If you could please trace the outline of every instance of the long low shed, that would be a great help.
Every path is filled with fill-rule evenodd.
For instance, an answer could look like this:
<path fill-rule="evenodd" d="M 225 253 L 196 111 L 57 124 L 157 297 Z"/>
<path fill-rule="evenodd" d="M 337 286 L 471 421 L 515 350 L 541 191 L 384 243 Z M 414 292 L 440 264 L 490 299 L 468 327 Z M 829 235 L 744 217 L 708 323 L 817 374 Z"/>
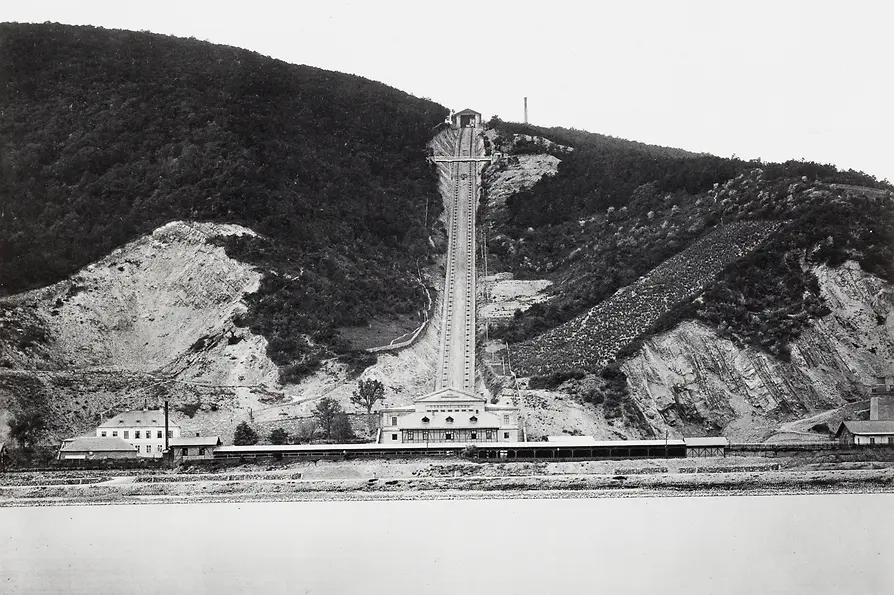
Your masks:
<path fill-rule="evenodd" d="M 506 460 L 566 460 L 648 458 L 681 458 L 687 456 L 687 449 L 693 450 L 688 456 L 723 456 L 728 443 L 724 438 L 698 439 L 690 444 L 685 440 L 650 440 L 547 442 L 530 442 L 431 444 L 336 444 L 226 446 L 215 448 L 214 459 L 299 458 L 330 457 L 389 457 L 458 456 L 468 449 L 468 454 L 474 458 L 485 460 L 493 459 Z"/>

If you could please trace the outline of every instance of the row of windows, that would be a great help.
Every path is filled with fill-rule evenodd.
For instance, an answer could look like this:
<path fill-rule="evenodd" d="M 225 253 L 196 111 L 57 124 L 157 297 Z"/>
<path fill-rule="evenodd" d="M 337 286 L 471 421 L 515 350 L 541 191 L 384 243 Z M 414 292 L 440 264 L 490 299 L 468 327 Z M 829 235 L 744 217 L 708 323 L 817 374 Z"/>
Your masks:
<path fill-rule="evenodd" d="M 429 440 L 429 433 L 426 431 L 407 431 L 407 442 L 414 442 L 418 437 L 421 441 L 425 441 Z M 490 430 L 486 430 L 484 433 L 484 440 L 493 440 L 494 431 Z M 454 441 L 454 432 L 448 431 L 444 433 L 444 439 L 447 441 Z M 478 431 L 471 431 L 469 435 L 469 439 L 474 440 L 478 440 Z M 508 440 L 510 436 L 509 432 L 503 432 L 503 439 Z M 398 433 L 392 433 L 391 436 L 395 442 L 398 438 Z"/>
<path fill-rule="evenodd" d="M 206 448 L 201 446 L 198 450 L 198 456 L 204 456 L 206 453 Z M 181 455 L 185 457 L 189 455 L 188 448 L 185 447 L 181 449 Z"/>
<path fill-rule="evenodd" d="M 149 455 L 152 451 L 152 446 L 150 445 L 145 445 L 145 453 Z M 162 453 L 163 451 L 163 446 L 161 445 L 157 445 L 157 452 Z"/>
<path fill-rule="evenodd" d="M 134 430 L 134 439 L 140 439 L 142 438 L 140 430 Z M 145 430 L 145 439 L 152 439 L 152 430 Z M 123 439 L 129 439 L 130 432 L 127 430 L 123 430 Z M 158 429 L 156 437 L 158 439 L 163 438 L 163 431 Z M 110 432 L 112 437 L 118 437 L 118 430 L 114 430 Z M 173 432 L 169 430 L 167 433 L 169 439 L 173 437 Z M 101 431 L 101 437 L 107 437 L 107 431 Z"/>
<path fill-rule="evenodd" d="M 509 425 L 511 422 L 511 416 L 507 414 L 508 415 L 503 415 L 503 425 Z M 391 416 L 391 426 L 398 426 L 398 416 Z M 426 423 L 429 419 L 423 419 Z M 478 413 L 477 409 L 474 413 Z M 472 411 L 470 410 L 462 410 L 465 411 Z M 452 421 L 450 418 L 448 421 Z M 448 410 L 451 411 L 453 410 Z"/>

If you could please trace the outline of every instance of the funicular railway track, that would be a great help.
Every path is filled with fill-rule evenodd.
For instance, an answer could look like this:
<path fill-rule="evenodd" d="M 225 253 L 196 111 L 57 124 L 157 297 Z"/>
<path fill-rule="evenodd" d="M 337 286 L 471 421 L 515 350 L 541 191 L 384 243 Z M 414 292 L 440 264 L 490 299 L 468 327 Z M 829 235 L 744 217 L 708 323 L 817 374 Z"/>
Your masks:
<path fill-rule="evenodd" d="M 451 162 L 452 199 L 449 211 L 447 268 L 444 301 L 442 307 L 442 334 L 436 383 L 436 389 L 455 388 L 472 393 L 475 387 L 475 252 L 474 241 L 476 192 L 477 188 L 477 166 L 472 162 Z M 475 157 L 475 129 L 462 129 L 458 131 L 454 149 L 454 158 Z"/>

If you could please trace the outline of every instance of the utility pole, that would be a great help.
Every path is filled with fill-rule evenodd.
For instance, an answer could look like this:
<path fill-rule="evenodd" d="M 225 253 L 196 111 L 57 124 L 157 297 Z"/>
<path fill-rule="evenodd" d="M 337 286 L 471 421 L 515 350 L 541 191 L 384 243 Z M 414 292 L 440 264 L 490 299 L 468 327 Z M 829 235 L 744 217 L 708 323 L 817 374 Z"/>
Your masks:
<path fill-rule="evenodd" d="M 164 408 L 165 430 L 165 451 L 167 452 L 169 449 L 169 404 L 168 400 L 164 400 Z"/>

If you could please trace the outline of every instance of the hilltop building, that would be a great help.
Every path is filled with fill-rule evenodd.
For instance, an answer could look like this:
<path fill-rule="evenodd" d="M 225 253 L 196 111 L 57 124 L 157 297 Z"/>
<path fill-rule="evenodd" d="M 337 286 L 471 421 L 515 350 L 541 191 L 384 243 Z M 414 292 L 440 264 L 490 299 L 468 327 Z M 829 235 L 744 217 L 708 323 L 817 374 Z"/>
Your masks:
<path fill-rule="evenodd" d="M 453 126 L 457 128 L 476 127 L 481 126 L 482 115 L 474 110 L 468 109 L 463 110 L 452 115 Z"/>
<path fill-rule="evenodd" d="M 381 421 L 380 443 L 391 444 L 409 443 L 414 444 L 515 442 L 519 442 L 518 408 L 511 406 L 490 405 L 485 398 L 452 388 L 446 388 L 416 399 L 412 405 L 380 409 Z"/>
<path fill-rule="evenodd" d="M 58 460 L 72 460 L 115 459 L 138 458 L 137 447 L 117 437 L 92 437 L 88 436 L 64 440 L 58 455 Z"/>
<path fill-rule="evenodd" d="M 165 413 L 163 409 L 143 409 L 123 412 L 100 425 L 96 430 L 96 438 L 118 438 L 135 447 L 140 457 L 161 457 L 165 448 Z M 181 433 L 181 427 L 169 419 L 168 428 L 168 439 L 180 438 Z"/>

